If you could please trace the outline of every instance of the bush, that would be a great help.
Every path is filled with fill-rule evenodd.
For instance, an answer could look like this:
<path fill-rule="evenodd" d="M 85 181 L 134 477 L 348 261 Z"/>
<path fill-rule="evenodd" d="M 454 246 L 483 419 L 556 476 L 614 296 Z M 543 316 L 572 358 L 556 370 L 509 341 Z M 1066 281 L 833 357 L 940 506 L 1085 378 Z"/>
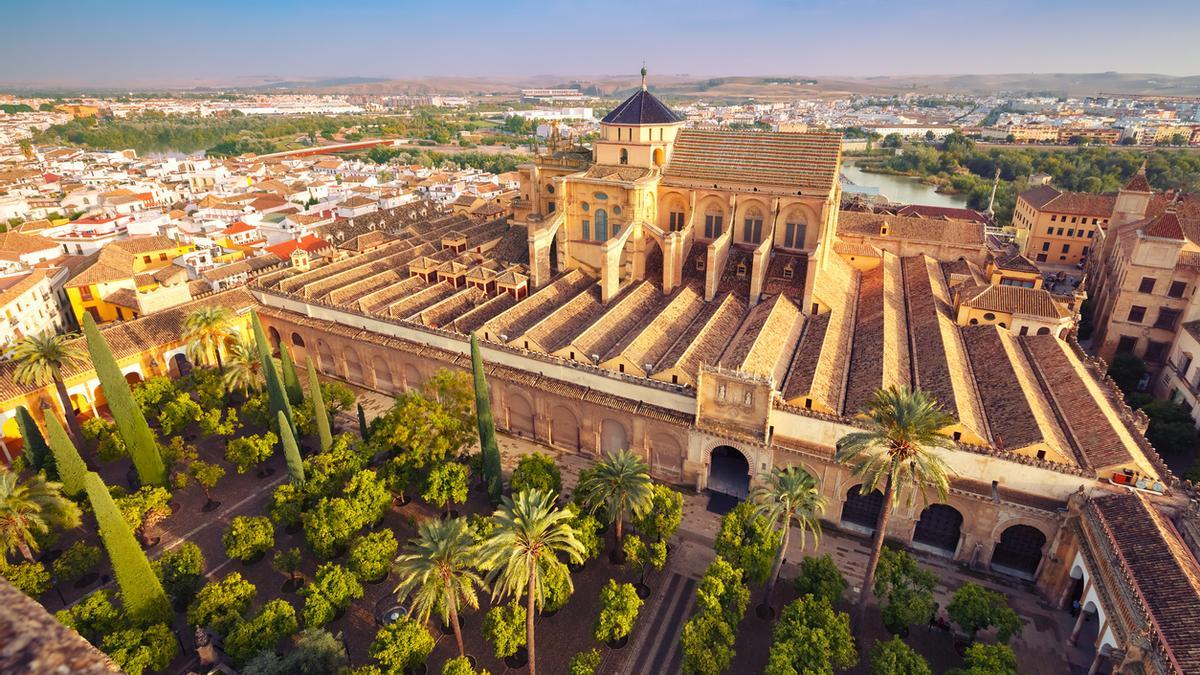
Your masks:
<path fill-rule="evenodd" d="M 274 529 L 269 519 L 261 516 L 250 517 L 246 516 L 237 516 L 231 521 L 229 529 L 224 535 L 222 540 L 227 554 L 230 558 L 246 561 L 257 559 L 274 547 Z"/>
<path fill-rule="evenodd" d="M 633 524 L 647 542 L 665 542 L 671 538 L 681 523 L 683 499 L 682 494 L 670 487 L 660 483 L 653 483 L 651 505 L 642 517 L 633 519 Z"/>
<path fill-rule="evenodd" d="M 828 673 L 849 668 L 858 663 L 858 657 L 848 615 L 835 611 L 823 597 L 819 599 L 813 596 L 802 596 L 785 607 L 775 629 L 767 666 L 764 673 L 768 675 L 782 675 L 800 672 Z"/>
<path fill-rule="evenodd" d="M 683 649 L 683 672 L 701 675 L 717 675 L 728 668 L 733 659 L 737 625 L 743 617 L 749 602 L 750 593 L 739 570 L 719 556 L 710 565 L 697 586 L 696 601 L 698 612 L 684 626 L 681 641 Z"/>
<path fill-rule="evenodd" d="M 199 592 L 187 611 L 187 619 L 190 626 L 210 628 L 223 635 L 227 635 L 234 626 L 241 621 L 253 602 L 256 592 L 255 586 L 245 579 L 237 572 L 232 572 L 221 580 L 208 582 Z"/>
<path fill-rule="evenodd" d="M 1010 647 L 1005 644 L 993 644 L 975 643 L 968 647 L 964 656 L 964 668 L 947 671 L 947 675 L 1018 675 L 1018 665 L 1015 655 Z"/>
<path fill-rule="evenodd" d="M 445 508 L 447 512 L 456 504 L 464 503 L 468 497 L 469 487 L 469 471 L 465 465 L 456 461 L 446 461 L 434 466 L 426 478 L 426 483 L 422 496 L 425 501 L 440 508 Z"/>
<path fill-rule="evenodd" d="M 372 657 L 379 661 L 385 672 L 392 673 L 400 673 L 407 669 L 415 669 L 424 663 L 435 646 L 435 641 L 426 628 L 411 618 L 406 617 L 385 626 L 378 631 L 375 641 L 371 644 L 369 652 Z"/>
<path fill-rule="evenodd" d="M 551 492 L 556 495 L 561 492 L 561 473 L 554 460 L 551 456 L 540 452 L 536 452 L 532 454 L 523 456 L 511 475 L 510 482 L 511 491 L 515 494 L 528 489 L 538 489 Z"/>
<path fill-rule="evenodd" d="M 127 628 L 126 623 L 120 612 L 111 602 L 112 592 L 107 590 L 97 590 L 68 608 L 58 612 L 54 615 L 59 622 L 73 629 L 94 645 L 99 646 L 104 636 Z"/>
<path fill-rule="evenodd" d="M 177 548 L 165 551 L 152 565 L 166 592 L 173 601 L 179 603 L 190 603 L 204 583 L 203 576 L 205 561 L 200 548 L 192 542 L 185 542 Z"/>
<path fill-rule="evenodd" d="M 632 630 L 643 601 L 638 597 L 635 587 L 628 583 L 618 584 L 611 578 L 600 592 L 601 609 L 593 630 L 594 637 L 600 642 L 616 642 L 628 636 Z"/>
<path fill-rule="evenodd" d="M 296 575 L 300 568 L 302 560 L 302 552 L 298 547 L 285 550 L 280 550 L 276 552 L 273 558 L 272 563 L 273 568 L 281 572 L 287 573 L 291 579 L 295 579 Z"/>
<path fill-rule="evenodd" d="M 829 554 L 819 557 L 808 556 L 803 559 L 800 566 L 800 573 L 794 580 L 794 587 L 798 595 L 812 595 L 820 598 L 824 598 L 832 605 L 836 605 L 841 599 L 847 587 L 848 583 Z"/>
<path fill-rule="evenodd" d="M 93 417 L 82 423 L 83 436 L 95 446 L 97 455 L 103 462 L 110 462 L 127 456 L 127 449 L 116 428 L 115 424 L 101 417 Z"/>
<path fill-rule="evenodd" d="M 360 580 L 373 582 L 380 581 L 387 576 L 392 561 L 396 556 L 398 549 L 398 543 L 390 529 L 383 529 L 359 537 L 351 546 L 349 557 L 349 567 L 357 575 Z"/>
<path fill-rule="evenodd" d="M 238 664 L 243 664 L 256 654 L 265 650 L 272 650 L 279 641 L 294 634 L 298 628 L 298 624 L 295 609 L 286 600 L 276 599 L 268 602 L 253 616 L 236 626 L 224 642 L 225 650 Z"/>
<path fill-rule="evenodd" d="M 322 498 L 316 506 L 302 515 L 306 541 L 315 553 L 329 559 L 345 548 L 351 538 L 361 527 L 361 516 L 352 502 L 342 498 Z"/>
<path fill-rule="evenodd" d="M 341 673 L 349 664 L 344 646 L 339 638 L 323 629 L 305 629 L 300 634 L 291 650 L 281 658 L 272 651 L 263 652 L 249 661 L 242 671 L 242 675 L 328 675 L 332 673 Z"/>
<path fill-rule="evenodd" d="M 594 675 L 600 664 L 601 658 L 599 650 L 594 648 L 590 650 L 576 654 L 569 663 L 568 670 L 568 675 Z"/>
<path fill-rule="evenodd" d="M 540 561 L 542 572 L 542 590 L 543 594 L 541 611 L 547 613 L 556 612 L 566 605 L 574 590 L 569 571 L 565 564 L 551 556 Z"/>
<path fill-rule="evenodd" d="M 61 556 L 52 563 L 54 577 L 62 581 L 75 582 L 94 570 L 99 563 L 102 555 L 99 547 L 89 545 L 81 541 L 77 541 L 63 552 Z"/>
<path fill-rule="evenodd" d="M 230 439 L 226 445 L 225 459 L 235 465 L 239 474 L 245 473 L 252 469 L 272 455 L 278 439 L 274 433 L 268 431 L 263 434 Z"/>
<path fill-rule="evenodd" d="M 977 632 L 995 626 L 997 630 L 997 636 L 1000 641 L 1007 643 L 1012 636 L 1020 632 L 1022 625 L 1021 619 L 1008 605 L 1004 595 L 984 588 L 974 583 L 968 582 L 959 587 L 954 593 L 947 609 L 950 618 L 974 639 Z"/>
<path fill-rule="evenodd" d="M 899 633 L 914 625 L 928 622 L 935 610 L 933 592 L 937 582 L 936 575 L 920 567 L 915 559 L 905 551 L 885 547 L 881 550 L 875 579 L 874 592 L 883 601 L 882 614 L 883 621 L 890 631 Z"/>
<path fill-rule="evenodd" d="M 444 664 L 441 671 L 441 675 L 489 675 L 488 670 L 477 671 L 472 667 L 469 660 L 464 655 L 447 660 Z"/>
<path fill-rule="evenodd" d="M 886 642 L 876 642 L 870 652 L 870 675 L 933 675 L 933 672 L 924 658 L 897 636 Z"/>
<path fill-rule="evenodd" d="M 303 615 L 306 626 L 313 628 L 321 626 L 334 619 L 338 612 L 343 611 L 353 600 L 363 597 L 364 591 L 357 578 L 344 567 L 331 563 L 326 563 L 319 567 L 312 582 L 302 590 L 301 594 L 305 599 Z"/>
<path fill-rule="evenodd" d="M 168 624 L 154 624 L 142 629 L 137 628 L 122 630 L 103 637 L 102 648 L 128 675 L 140 675 L 146 671 L 164 671 L 179 652 L 179 646 Z"/>
<path fill-rule="evenodd" d="M 23 562 L 12 564 L 0 560 L 0 575 L 9 581 L 16 588 L 32 598 L 36 599 L 51 587 L 51 575 L 42 562 Z"/>
<path fill-rule="evenodd" d="M 752 584 L 763 584 L 767 579 L 782 541 L 782 533 L 776 529 L 767 517 L 756 512 L 756 504 L 747 501 L 740 503 L 722 518 L 721 524 L 714 546 L 717 553 L 731 564 L 744 572 Z"/>
<path fill-rule="evenodd" d="M 576 503 L 572 502 L 567 504 L 566 508 L 574 514 L 570 524 L 575 533 L 577 538 L 584 547 L 583 555 L 584 561 L 595 559 L 603 550 L 604 543 L 602 539 L 601 532 L 603 525 L 596 516 L 581 509 Z"/>
<path fill-rule="evenodd" d="M 494 645 L 496 658 L 503 659 L 516 654 L 518 650 L 526 644 L 526 609 L 519 601 L 513 601 L 508 603 L 492 607 L 486 614 L 482 629 L 484 637 Z"/>
<path fill-rule="evenodd" d="M 344 490 L 345 498 L 355 507 L 357 519 L 357 529 L 375 524 L 381 520 L 389 508 L 391 501 L 391 496 L 385 482 L 372 470 L 363 470 L 356 473 L 347 483 Z"/>
<path fill-rule="evenodd" d="M 283 483 L 274 490 L 268 510 L 270 518 L 275 522 L 287 525 L 294 525 L 300 523 L 304 510 L 305 496 L 302 490 L 290 483 Z"/>

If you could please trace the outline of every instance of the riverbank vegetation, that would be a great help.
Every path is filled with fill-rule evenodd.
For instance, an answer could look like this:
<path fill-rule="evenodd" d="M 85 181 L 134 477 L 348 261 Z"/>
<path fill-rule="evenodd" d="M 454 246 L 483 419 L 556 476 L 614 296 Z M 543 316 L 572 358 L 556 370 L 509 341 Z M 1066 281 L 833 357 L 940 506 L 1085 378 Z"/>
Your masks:
<path fill-rule="evenodd" d="M 972 140 L 956 132 L 939 143 L 906 147 L 900 155 L 859 160 L 863 170 L 920 177 L 928 183 L 938 185 L 941 191 L 965 195 L 970 209 L 986 210 L 997 168 L 1000 179 L 996 194 L 995 211 L 1000 224 L 1010 222 L 1017 195 L 1028 187 L 1030 175 L 1043 174 L 1050 176 L 1052 185 L 1064 190 L 1099 193 L 1115 191 L 1135 173 L 1144 160 L 1147 164 L 1147 178 L 1155 189 L 1182 189 L 1200 192 L 1200 155 L 1166 150 L 1143 152 L 1105 147 L 1082 147 L 1067 151 L 1025 147 L 1003 148 L 978 148 Z"/>

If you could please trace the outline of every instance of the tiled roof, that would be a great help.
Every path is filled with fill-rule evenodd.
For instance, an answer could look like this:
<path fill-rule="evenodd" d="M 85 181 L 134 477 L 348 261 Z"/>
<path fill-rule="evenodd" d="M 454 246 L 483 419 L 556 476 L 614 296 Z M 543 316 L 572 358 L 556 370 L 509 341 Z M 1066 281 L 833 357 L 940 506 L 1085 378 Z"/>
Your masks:
<path fill-rule="evenodd" d="M 1017 449 L 1042 441 L 1043 437 L 1038 426 L 1034 421 L 1031 408 L 1002 341 L 1000 329 L 992 325 L 982 325 L 962 328 L 963 339 L 994 444 L 1007 449 Z"/>
<path fill-rule="evenodd" d="M 638 125 L 660 125 L 683 123 L 684 119 L 646 89 L 640 89 L 607 114 L 602 120 L 602 124 L 634 126 Z"/>
<path fill-rule="evenodd" d="M 0 233 L 0 252 L 6 253 L 23 254 L 39 252 L 59 248 L 56 243 L 40 235 L 9 231 Z"/>
<path fill-rule="evenodd" d="M 859 236 L 880 239 L 900 239 L 983 247 L 985 239 L 985 229 L 982 223 L 973 221 L 915 217 L 847 211 L 841 210 L 838 217 L 838 236 Z M 881 234 L 886 225 L 887 233 Z"/>
<path fill-rule="evenodd" d="M 827 194 L 836 182 L 841 151 L 841 135 L 837 133 L 786 133 L 684 129 L 678 133 L 671 157 L 664 173 L 665 181 L 676 179 L 716 184 L 752 184 L 822 195 Z"/>
<path fill-rule="evenodd" d="M 1037 210 L 1107 219 L 1111 216 L 1116 200 L 1116 193 L 1099 194 L 1076 192 L 1062 192 L 1049 185 L 1042 185 L 1021 193 L 1020 197 Z"/>
<path fill-rule="evenodd" d="M 969 286 L 964 284 L 957 289 L 960 299 L 963 305 L 982 310 L 1027 315 L 1056 320 L 1069 316 L 1068 312 L 1053 300 L 1053 296 L 1045 289 L 1037 289 L 1006 285 Z"/>
<path fill-rule="evenodd" d="M 1183 241 L 1185 237 L 1179 218 L 1174 210 L 1169 210 L 1157 216 L 1152 217 L 1143 227 L 1143 232 L 1145 235 L 1162 238 Z"/>
<path fill-rule="evenodd" d="M 1149 643 L 1159 645 L 1178 673 L 1200 673 L 1200 569 L 1195 558 L 1181 540 L 1173 525 L 1138 493 L 1127 493 L 1093 499 L 1088 504 L 1089 513 L 1101 524 L 1125 573 L 1124 580 L 1129 583 L 1146 611 L 1155 636 L 1150 638 Z"/>
<path fill-rule="evenodd" d="M 1152 191 L 1145 174 L 1144 165 L 1143 168 L 1136 172 L 1127 183 L 1123 186 L 1122 191 L 1132 191 L 1148 193 Z"/>
<path fill-rule="evenodd" d="M 1016 252 L 1013 252 L 1006 255 L 1002 255 L 994 257 L 994 262 L 999 269 L 1010 271 L 1039 274 L 1040 270 L 1033 262 L 1026 257 Z"/>
<path fill-rule="evenodd" d="M 930 218 L 940 218 L 958 220 L 967 220 L 986 223 L 987 219 L 977 211 L 965 208 L 945 207 L 926 205 L 905 205 L 896 211 L 897 215 Z"/>

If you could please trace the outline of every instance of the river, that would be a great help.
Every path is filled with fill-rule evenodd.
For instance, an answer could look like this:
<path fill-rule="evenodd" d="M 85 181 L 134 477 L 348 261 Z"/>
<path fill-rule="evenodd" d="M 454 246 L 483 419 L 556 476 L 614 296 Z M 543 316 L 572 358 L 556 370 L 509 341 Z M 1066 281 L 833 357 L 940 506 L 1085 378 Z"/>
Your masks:
<path fill-rule="evenodd" d="M 964 207 L 967 199 L 962 195 L 949 195 L 936 192 L 934 186 L 925 184 L 915 177 L 863 172 L 852 160 L 842 163 L 842 174 L 856 185 L 879 188 L 880 193 L 894 202 L 906 204 L 916 204 L 951 207 Z"/>

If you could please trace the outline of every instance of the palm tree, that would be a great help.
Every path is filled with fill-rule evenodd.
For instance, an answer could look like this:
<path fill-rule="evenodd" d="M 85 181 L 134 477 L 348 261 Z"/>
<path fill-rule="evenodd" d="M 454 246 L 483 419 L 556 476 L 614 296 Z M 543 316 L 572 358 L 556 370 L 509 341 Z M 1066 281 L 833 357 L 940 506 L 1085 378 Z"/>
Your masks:
<path fill-rule="evenodd" d="M 62 483 L 47 481 L 43 474 L 35 474 L 23 481 L 18 481 L 18 475 L 0 467 L 0 545 L 5 556 L 16 550 L 28 561 L 34 561 L 33 554 L 38 548 L 37 535 L 48 533 L 52 527 L 78 527 L 81 517 L 79 508 L 61 493 Z"/>
<path fill-rule="evenodd" d="M 464 605 L 476 609 L 479 605 L 476 589 L 483 586 L 483 579 L 472 569 L 477 566 L 478 552 L 476 537 L 465 518 L 429 519 L 420 524 L 417 538 L 411 541 L 396 561 L 396 568 L 402 580 L 395 590 L 398 598 L 412 594 L 412 612 L 417 621 L 426 622 L 434 610 L 452 626 L 460 655 L 466 656 L 459 618 L 459 608 Z"/>
<path fill-rule="evenodd" d="M 535 489 L 522 491 L 513 498 L 504 497 L 494 516 L 496 523 L 495 531 L 480 547 L 480 567 L 488 572 L 488 580 L 493 586 L 493 597 L 511 597 L 516 601 L 524 595 L 527 600 L 526 633 L 530 675 L 536 675 L 534 620 L 536 610 L 542 606 L 544 598 L 544 560 L 555 560 L 562 554 L 576 564 L 583 563 L 584 548 L 569 523 L 573 516 L 570 511 L 555 506 L 553 493 Z"/>
<path fill-rule="evenodd" d="M 884 497 L 873 539 L 872 550 L 865 573 L 860 599 L 860 611 L 864 611 L 870 599 L 877 564 L 892 509 L 898 504 L 903 492 L 909 504 L 917 492 L 927 502 L 927 489 L 935 488 L 940 502 L 947 500 L 949 485 L 949 467 L 931 451 L 935 448 L 954 448 L 954 442 L 940 431 L 955 423 L 955 419 L 944 411 L 931 395 L 921 390 L 910 390 L 905 387 L 889 387 L 875 392 L 862 411 L 868 418 L 868 430 L 848 434 L 837 442 L 836 460 L 849 465 L 853 474 L 862 478 L 859 494 L 868 494 L 883 485 Z"/>
<path fill-rule="evenodd" d="M 52 381 L 56 389 L 65 419 L 75 442 L 82 445 L 84 438 L 62 375 L 63 370 L 85 361 L 83 345 L 72 335 L 55 335 L 48 331 L 37 335 L 26 336 L 15 345 L 12 357 L 15 363 L 14 378 L 19 385 L 45 386 Z"/>
<path fill-rule="evenodd" d="M 599 464 L 583 478 L 579 486 L 584 501 L 593 512 L 603 506 L 615 525 L 616 551 L 620 550 L 624 519 L 627 515 L 642 517 L 652 504 L 653 492 L 648 466 L 641 458 L 627 450 L 621 450 Z"/>
<path fill-rule="evenodd" d="M 189 357 L 199 362 L 206 362 L 210 353 L 214 355 L 217 368 L 223 375 L 224 369 L 220 348 L 229 335 L 229 329 L 234 319 L 233 313 L 228 308 L 221 306 L 209 306 L 196 309 L 184 317 L 182 339 L 188 343 Z"/>
<path fill-rule="evenodd" d="M 800 529 L 802 548 L 805 543 L 806 533 L 812 533 L 814 546 L 819 540 L 821 532 L 819 517 L 825 510 L 827 500 L 820 493 L 816 480 L 803 468 L 794 466 L 784 469 L 774 468 L 764 484 L 756 486 L 751 496 L 757 504 L 756 511 L 782 527 L 782 540 L 765 592 L 763 604 L 769 609 L 774 588 L 778 580 L 789 543 L 790 532 L 793 524 Z"/>
<path fill-rule="evenodd" d="M 248 392 L 258 388 L 263 378 L 263 365 L 256 347 L 244 336 L 239 332 L 235 332 L 230 335 L 232 339 L 227 348 L 228 359 L 223 376 L 223 382 L 229 390 Z"/>

